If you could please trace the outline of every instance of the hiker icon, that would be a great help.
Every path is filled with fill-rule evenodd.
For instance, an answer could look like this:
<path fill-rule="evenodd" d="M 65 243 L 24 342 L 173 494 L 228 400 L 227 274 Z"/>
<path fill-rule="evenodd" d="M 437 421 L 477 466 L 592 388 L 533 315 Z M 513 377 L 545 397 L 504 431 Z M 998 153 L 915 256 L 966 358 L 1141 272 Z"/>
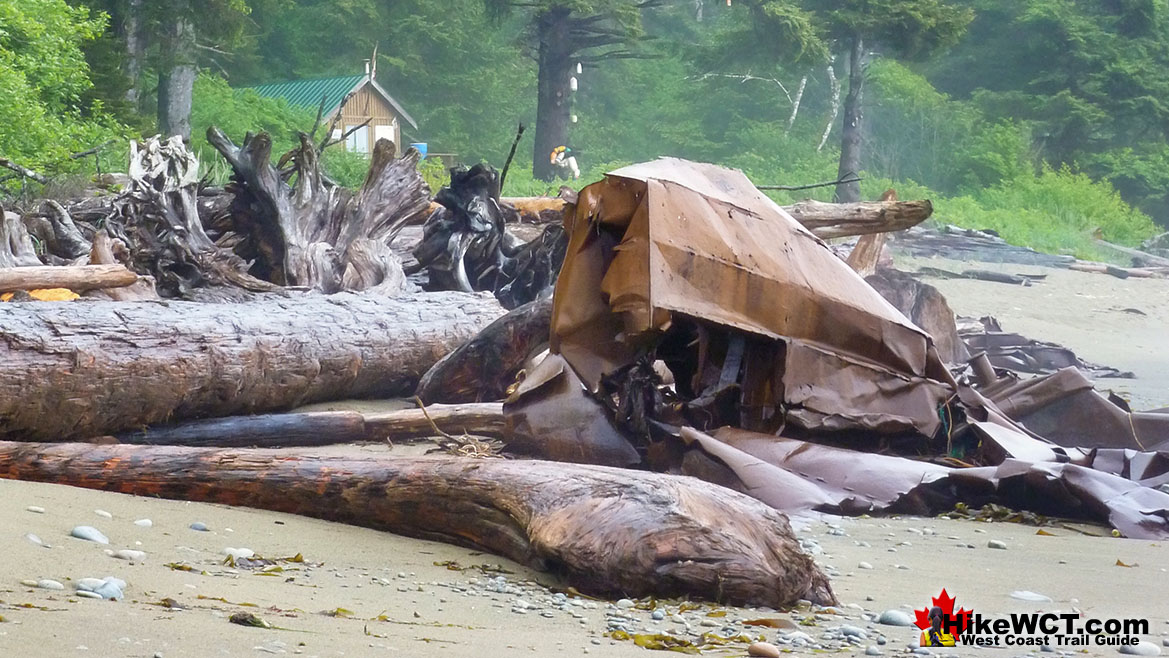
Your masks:
<path fill-rule="evenodd" d="M 933 606 L 929 612 L 929 616 L 930 628 L 922 631 L 920 639 L 920 646 L 925 647 L 940 646 L 951 647 L 955 646 L 955 639 L 953 635 L 944 631 L 943 628 L 944 614 L 942 608 L 938 606 Z"/>

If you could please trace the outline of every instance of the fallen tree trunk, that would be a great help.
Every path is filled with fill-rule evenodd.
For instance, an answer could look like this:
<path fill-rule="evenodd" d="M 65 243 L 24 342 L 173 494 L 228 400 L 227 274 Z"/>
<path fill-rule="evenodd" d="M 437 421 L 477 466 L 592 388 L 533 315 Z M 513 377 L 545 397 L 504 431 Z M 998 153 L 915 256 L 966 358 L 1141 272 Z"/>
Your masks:
<path fill-rule="evenodd" d="M 921 223 L 932 214 L 932 205 L 929 200 L 911 201 L 889 201 L 842 203 L 828 203 L 811 200 L 806 200 L 783 208 L 798 222 L 823 239 L 827 239 L 903 230 Z"/>
<path fill-rule="evenodd" d="M 119 264 L 111 265 L 86 265 L 55 267 L 51 266 L 40 266 L 9 268 L 0 268 L 0 293 L 5 292 L 50 288 L 64 288 L 78 292 L 90 290 L 126 287 L 138 281 L 138 275 Z"/>
<path fill-rule="evenodd" d="M 536 350 L 548 342 L 552 311 L 552 298 L 545 298 L 522 305 L 493 322 L 476 336 L 442 358 L 422 377 L 416 394 L 426 403 L 456 403 L 477 402 L 503 399 L 509 386 L 515 383 L 516 375 Z"/>
<path fill-rule="evenodd" d="M 1169 267 L 1169 258 L 1165 258 L 1158 256 L 1136 249 L 1119 245 L 1100 239 L 1096 239 L 1095 242 L 1100 245 L 1144 262 L 1142 264 L 1160 267 Z"/>
<path fill-rule="evenodd" d="M 405 409 L 388 412 L 362 413 L 354 411 L 332 411 L 253 415 L 189 421 L 170 425 L 155 426 L 117 435 L 115 441 L 126 444 L 201 447 L 298 447 L 329 445 L 362 441 L 397 441 L 440 436 L 443 432 L 500 438 L 505 437 L 506 425 L 501 402 L 457 405 L 433 405 L 424 409 Z"/>
<path fill-rule="evenodd" d="M 534 461 L 478 460 L 451 458 L 321 458 L 285 451 L 251 450 L 222 451 L 191 448 L 0 443 L 0 477 L 58 483 L 123 493 L 252 507 L 354 524 L 493 552 L 531 566 L 557 572 L 582 591 L 630 596 L 689 596 L 739 604 L 781 607 L 802 599 L 825 605 L 836 602 L 826 577 L 801 549 L 784 515 L 749 497 L 696 479 L 601 467 Z"/>
<path fill-rule="evenodd" d="M 348 294 L 329 297 L 306 295 L 233 304 L 172 302 L 57 304 L 0 306 L 0 420 L 0 437 L 33 440 L 84 439 L 184 419 L 218 417 L 288 409 L 308 402 L 348 398 L 411 395 L 420 378 L 441 356 L 466 341 L 504 312 L 488 295 L 437 293 L 378 298 Z"/>

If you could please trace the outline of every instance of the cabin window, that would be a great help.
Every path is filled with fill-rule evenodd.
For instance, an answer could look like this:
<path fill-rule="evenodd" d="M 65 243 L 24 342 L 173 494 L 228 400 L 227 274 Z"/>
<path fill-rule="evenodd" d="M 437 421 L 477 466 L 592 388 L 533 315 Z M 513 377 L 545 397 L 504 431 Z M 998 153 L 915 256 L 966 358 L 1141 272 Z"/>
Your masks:
<path fill-rule="evenodd" d="M 381 139 L 385 139 L 396 144 L 395 126 L 391 124 L 389 125 L 380 125 L 374 126 L 374 132 L 375 136 L 374 143 Z"/>
<path fill-rule="evenodd" d="M 348 137 L 346 141 L 346 150 L 359 153 L 370 153 L 369 130 L 369 126 L 362 126 L 358 128 L 355 126 L 346 126 L 346 132 L 353 131 Z"/>

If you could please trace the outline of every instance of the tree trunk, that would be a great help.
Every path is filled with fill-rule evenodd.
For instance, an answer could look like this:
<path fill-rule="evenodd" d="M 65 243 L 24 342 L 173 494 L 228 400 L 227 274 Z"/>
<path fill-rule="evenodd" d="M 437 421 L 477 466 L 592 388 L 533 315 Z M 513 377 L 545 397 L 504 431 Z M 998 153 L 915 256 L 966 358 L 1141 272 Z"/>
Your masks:
<path fill-rule="evenodd" d="M 932 214 L 932 204 L 929 200 L 909 201 L 884 201 L 848 203 L 828 203 L 811 200 L 807 200 L 783 207 L 795 220 L 810 230 L 818 237 L 825 239 L 898 231 L 920 224 Z"/>
<path fill-rule="evenodd" d="M 64 288 L 77 292 L 99 289 L 124 287 L 134 284 L 138 279 L 138 275 L 119 264 L 111 265 L 82 265 L 61 267 L 47 266 L 37 266 L 0 269 L 0 293 L 13 291 L 52 288 Z"/>
<path fill-rule="evenodd" d="M 79 440 L 173 421 L 283 410 L 314 401 L 412 394 L 421 376 L 443 355 L 466 341 L 503 313 L 491 296 L 454 293 L 434 293 L 392 298 L 368 298 L 354 295 L 318 296 L 306 295 L 233 304 L 179 302 L 151 303 L 90 302 L 82 304 L 0 305 L 0 437 L 26 440 Z"/>
<path fill-rule="evenodd" d="M 169 15 L 172 19 L 166 30 L 166 43 L 162 44 L 164 59 L 159 74 L 158 97 L 158 129 L 164 138 L 176 135 L 181 136 L 184 142 L 189 142 L 191 135 L 190 117 L 192 104 L 193 87 L 197 72 L 195 61 L 196 30 L 188 0 L 173 0 Z"/>
<path fill-rule="evenodd" d="M 556 572 L 581 591 L 636 597 L 696 597 L 729 603 L 783 608 L 801 599 L 824 605 L 836 602 L 827 578 L 801 548 L 785 516 L 753 498 L 696 479 L 601 467 L 534 461 L 452 458 L 320 458 L 284 450 L 231 450 L 137 446 L 43 445 L 0 443 L 0 477 L 58 483 L 123 493 L 251 507 L 342 522 L 489 551 L 531 566 Z"/>
<path fill-rule="evenodd" d="M 129 0 L 124 21 L 122 25 L 126 47 L 126 75 L 131 84 L 126 92 L 125 99 L 130 103 L 134 110 L 138 110 L 141 93 L 142 81 L 142 66 L 145 55 L 145 46 L 143 14 L 143 0 Z"/>
<path fill-rule="evenodd" d="M 841 149 L 838 173 L 838 180 L 855 177 L 861 171 L 861 149 L 863 133 L 864 42 L 862 37 L 858 34 L 853 37 L 849 55 L 849 88 L 845 99 Z M 842 203 L 857 202 L 861 200 L 859 182 L 855 182 L 843 183 L 837 186 L 835 200 Z"/>
<path fill-rule="evenodd" d="M 538 61 L 538 96 L 537 117 L 533 157 L 533 175 L 537 180 L 550 181 L 555 179 L 557 171 L 550 161 L 550 155 L 557 146 L 567 145 L 571 110 L 571 97 L 570 84 L 573 68 L 570 28 L 570 10 L 558 7 L 548 10 L 538 18 L 537 27 L 539 38 Z"/>

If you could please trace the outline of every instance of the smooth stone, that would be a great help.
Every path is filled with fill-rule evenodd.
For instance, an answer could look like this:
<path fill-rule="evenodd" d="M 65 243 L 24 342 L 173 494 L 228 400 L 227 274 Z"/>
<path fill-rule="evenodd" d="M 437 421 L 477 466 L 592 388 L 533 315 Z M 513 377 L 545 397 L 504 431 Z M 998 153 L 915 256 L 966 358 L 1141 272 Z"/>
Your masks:
<path fill-rule="evenodd" d="M 48 590 L 64 590 L 65 588 L 63 584 L 57 581 L 49 579 L 42 579 L 36 582 L 36 587 Z"/>
<path fill-rule="evenodd" d="M 873 565 L 867 562 L 863 561 L 862 561 L 858 563 L 858 568 L 867 570 L 869 569 L 873 569 Z"/>
<path fill-rule="evenodd" d="M 98 599 L 104 599 L 101 595 L 91 591 L 81 590 L 75 592 L 75 595 L 85 598 Z"/>
<path fill-rule="evenodd" d="M 987 544 L 987 548 L 1005 550 L 1007 549 L 1006 543 L 1000 540 L 990 540 Z"/>
<path fill-rule="evenodd" d="M 875 646 L 869 645 L 865 651 L 865 655 L 874 656 L 879 656 L 883 653 Z"/>
<path fill-rule="evenodd" d="M 918 647 L 913 650 L 913 654 L 922 655 L 926 655 L 924 656 L 932 655 L 932 652 L 928 648 L 922 647 Z"/>
<path fill-rule="evenodd" d="M 83 591 L 92 591 L 103 584 L 106 581 L 96 578 L 82 578 L 75 583 L 77 589 Z"/>
<path fill-rule="evenodd" d="M 766 658 L 780 658 L 780 651 L 775 645 L 765 642 L 755 642 L 748 647 L 748 655 Z"/>
<path fill-rule="evenodd" d="M 663 620 L 665 617 L 665 612 L 659 609 L 655 609 L 651 614 L 652 619 L 659 621 Z"/>
<path fill-rule="evenodd" d="M 127 549 L 123 549 L 114 552 L 112 555 L 114 558 L 131 561 L 143 561 L 146 556 L 146 552 L 139 550 Z"/>
<path fill-rule="evenodd" d="M 99 595 L 103 598 L 110 600 L 121 600 L 124 596 L 122 588 L 113 582 L 106 582 L 92 592 Z"/>
<path fill-rule="evenodd" d="M 42 514 L 45 512 L 45 508 L 38 506 L 28 506 L 25 510 L 29 512 Z"/>
<path fill-rule="evenodd" d="M 256 554 L 251 549 L 240 547 L 242 548 L 225 547 L 222 554 L 229 556 L 235 560 L 252 558 Z"/>
<path fill-rule="evenodd" d="M 194 522 L 189 525 L 189 528 L 196 531 L 205 532 L 209 530 L 208 526 L 202 522 Z"/>
<path fill-rule="evenodd" d="M 107 545 L 110 543 L 109 538 L 97 529 L 90 526 L 75 526 L 70 533 L 72 537 Z"/>
<path fill-rule="evenodd" d="M 1119 649 L 1119 653 L 1130 655 L 1147 656 L 1157 656 L 1161 655 L 1160 647 L 1151 642 L 1145 641 L 1141 641 L 1134 645 L 1122 645 Z"/>
<path fill-rule="evenodd" d="M 855 626 L 845 625 L 840 628 L 841 633 L 846 636 L 851 636 L 863 639 L 867 639 L 867 634 L 865 630 Z"/>
<path fill-rule="evenodd" d="M 632 600 L 627 598 L 624 598 L 617 601 L 616 604 L 617 607 L 623 609 L 628 609 L 633 608 L 635 604 Z"/>
<path fill-rule="evenodd" d="M 135 525 L 140 527 L 149 528 L 153 526 L 152 520 L 147 518 L 134 521 Z"/>
<path fill-rule="evenodd" d="M 1031 602 L 1052 602 L 1053 600 L 1049 597 L 1035 592 L 1023 590 L 1016 591 L 1012 591 L 1009 596 L 1014 599 Z"/>
<path fill-rule="evenodd" d="M 801 631 L 793 631 L 788 633 L 783 634 L 782 637 L 786 640 L 790 642 L 798 640 L 809 643 L 813 641 L 812 637 L 806 633 Z"/>
<path fill-rule="evenodd" d="M 1169 638 L 1167 638 L 1162 641 L 1163 646 L 1169 647 Z"/>
<path fill-rule="evenodd" d="M 112 519 L 113 515 L 109 512 L 101 509 L 96 509 L 98 510 L 94 510 L 94 513 L 99 516 L 108 519 Z"/>
<path fill-rule="evenodd" d="M 36 535 L 31 533 L 27 533 L 24 538 L 32 543 L 41 546 L 45 546 L 44 542 Z"/>
<path fill-rule="evenodd" d="M 878 619 L 876 623 L 887 625 L 908 627 L 914 623 L 908 614 L 902 611 L 894 609 L 890 609 L 883 612 Z"/>

